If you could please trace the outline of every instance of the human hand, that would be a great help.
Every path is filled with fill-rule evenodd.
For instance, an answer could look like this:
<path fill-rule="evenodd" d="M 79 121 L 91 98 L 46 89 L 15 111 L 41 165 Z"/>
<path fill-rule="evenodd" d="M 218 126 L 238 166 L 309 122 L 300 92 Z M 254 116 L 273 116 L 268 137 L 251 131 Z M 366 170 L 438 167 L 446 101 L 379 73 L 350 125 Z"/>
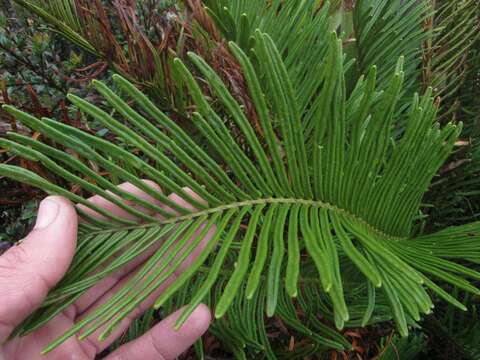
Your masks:
<path fill-rule="evenodd" d="M 70 328 L 75 322 L 84 317 L 106 301 L 128 281 L 148 255 L 137 259 L 119 272 L 105 279 L 84 294 L 72 305 L 50 322 L 27 336 L 7 341 L 13 329 L 41 304 L 48 292 L 63 276 L 69 267 L 75 251 L 77 234 L 77 215 L 73 206 L 68 200 L 58 196 L 51 196 L 42 201 L 35 227 L 29 235 L 19 244 L 0 256 L 0 345 L 0 360 L 69 359 L 93 359 L 106 348 L 127 329 L 131 321 L 145 312 L 153 303 L 165 287 L 159 289 L 126 319 L 112 335 L 102 342 L 97 339 L 102 328 L 81 342 L 74 336 L 45 356 L 40 355 L 42 349 L 50 342 Z M 174 325 L 182 310 L 174 313 L 149 330 L 146 334 L 135 340 L 122 346 L 114 352 L 107 356 L 107 360 L 132 359 L 173 359 L 190 347 L 208 328 L 211 318 L 208 308 L 201 304 L 192 314 L 180 330 L 174 331 Z M 90 201 L 113 212 L 119 216 L 130 216 L 115 205 L 95 195 Z M 130 184 L 121 184 L 123 189 L 152 202 L 157 201 Z M 180 271 L 185 270 L 193 260 L 195 254 L 182 264 Z M 172 200 L 181 203 L 182 199 L 175 195 L 171 195 Z M 174 274 L 165 286 L 176 280 Z M 202 242 L 208 241 L 211 233 Z"/>

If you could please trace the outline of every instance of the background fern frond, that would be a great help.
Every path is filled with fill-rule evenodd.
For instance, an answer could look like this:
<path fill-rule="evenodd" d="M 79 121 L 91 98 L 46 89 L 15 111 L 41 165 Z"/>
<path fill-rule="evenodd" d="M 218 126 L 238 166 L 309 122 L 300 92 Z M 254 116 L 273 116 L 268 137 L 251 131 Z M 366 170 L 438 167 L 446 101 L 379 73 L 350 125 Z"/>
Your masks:
<path fill-rule="evenodd" d="M 381 1 L 369 0 L 359 0 L 352 10 L 352 34 L 347 33 L 347 40 L 346 51 L 349 56 L 356 59 L 353 85 L 360 76 L 367 73 L 371 66 L 376 65 L 378 69 L 377 80 L 380 88 L 385 88 L 391 75 L 395 68 L 397 58 L 403 55 L 404 63 L 403 70 L 405 74 L 405 82 L 403 88 L 404 94 L 411 94 L 413 89 L 418 89 L 420 70 L 422 46 L 428 35 L 423 24 L 430 13 L 426 2 L 411 0 L 406 1 L 394 0 Z"/>
<path fill-rule="evenodd" d="M 466 80 L 470 69 L 469 60 L 474 54 L 472 50 L 480 35 L 479 30 L 480 6 L 477 1 L 465 0 L 456 2 L 442 1 L 436 2 L 436 6 L 429 22 L 433 34 L 425 46 L 423 63 L 423 80 L 424 86 L 431 86 L 434 90 L 434 96 L 440 97 L 442 106 L 441 111 L 443 117 L 454 116 L 461 107 L 460 99 L 464 96 L 464 92 L 459 91 Z"/>

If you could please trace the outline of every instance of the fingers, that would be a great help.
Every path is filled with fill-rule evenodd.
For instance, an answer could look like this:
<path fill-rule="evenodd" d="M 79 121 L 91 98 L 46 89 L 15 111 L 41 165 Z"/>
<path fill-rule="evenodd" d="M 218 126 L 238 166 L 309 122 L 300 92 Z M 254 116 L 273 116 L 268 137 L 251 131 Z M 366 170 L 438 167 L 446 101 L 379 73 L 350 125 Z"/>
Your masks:
<path fill-rule="evenodd" d="M 96 195 L 88 199 L 89 202 L 110 212 L 114 215 L 131 220 L 136 220 L 135 216 L 113 203 L 98 195 Z M 161 206 L 161 202 L 150 195 L 139 189 L 131 183 L 123 183 L 117 187 L 124 191 L 132 194 L 154 205 Z M 104 216 L 85 206 L 80 204 L 81 205 L 76 205 L 85 212 L 99 219 L 106 220 Z M 144 213 L 149 215 L 153 215 L 152 211 L 145 208 L 130 201 L 126 201 L 122 200 L 123 202 Z M 143 180 L 147 185 L 157 192 L 161 192 L 159 185 L 149 180 Z M 115 194 L 111 195 L 115 197 L 119 197 Z"/>
<path fill-rule="evenodd" d="M 17 325 L 39 306 L 47 294 L 48 290 L 58 282 L 68 269 L 76 247 L 77 223 L 77 216 L 73 205 L 64 198 L 57 196 L 50 196 L 41 202 L 35 227 L 20 245 L 12 248 L 0 257 L 0 342 L 5 341 L 13 329 Z"/>
<path fill-rule="evenodd" d="M 154 248 L 150 249 L 113 274 L 101 280 L 100 282 L 90 289 L 76 301 L 74 305 L 69 308 L 66 313 L 72 318 L 84 312 L 89 307 L 99 298 L 118 283 L 122 277 L 129 273 L 140 264 L 151 256 L 158 245 Z M 110 211 L 115 215 L 130 219 L 135 219 L 132 215 L 100 196 L 96 195 L 87 200 Z M 159 202 L 146 193 L 129 183 L 124 183 L 118 186 L 128 192 L 140 198 L 155 204 L 161 206 Z M 149 180 L 142 180 L 157 191 L 161 191 L 158 185 Z M 87 208 L 81 207 L 84 211 L 98 218 L 102 218 L 102 216 Z M 135 206 L 138 210 L 153 215 L 143 208 L 135 204 Z"/>
<path fill-rule="evenodd" d="M 138 359 L 150 360 L 162 359 L 167 360 L 174 359 L 189 348 L 207 330 L 211 320 L 211 316 L 210 312 L 206 306 L 202 304 L 194 311 L 183 326 L 177 331 L 174 330 L 174 325 L 182 310 L 176 312 L 165 319 L 140 338 L 120 347 L 117 351 L 108 356 L 105 360 Z"/>
<path fill-rule="evenodd" d="M 70 319 L 82 319 L 107 301 L 118 291 L 131 281 L 135 275 L 134 269 L 140 268 L 145 260 L 151 256 L 162 243 L 157 244 L 119 271 L 103 280 L 91 289 L 76 302 L 66 313 Z M 84 343 L 87 352 L 92 354 L 101 352 L 107 347 L 120 335 L 125 331 L 133 320 L 144 313 L 154 302 L 166 287 L 173 283 L 178 275 L 190 266 L 193 261 L 198 255 L 215 232 L 214 228 L 212 228 L 190 256 L 185 259 L 175 273 L 171 275 L 167 281 L 161 286 L 136 309 L 125 318 L 108 338 L 104 341 L 99 341 L 98 337 L 106 327 L 104 326 L 89 336 Z M 115 215 L 131 219 L 135 219 L 132 215 L 105 199 L 99 196 L 95 196 L 89 200 L 97 205 L 110 211 Z M 131 184 L 126 183 L 121 185 L 122 189 L 147 201 L 153 202 L 167 210 L 174 211 L 159 203 L 147 194 Z M 183 207 L 193 209 L 192 206 L 176 194 L 171 194 L 169 198 Z M 203 201 L 196 194 L 189 189 L 184 190 L 193 197 L 196 197 L 199 201 Z M 83 209 L 92 215 L 97 217 L 101 217 L 88 209 Z M 158 186 L 148 181 L 148 185 L 158 190 Z M 137 209 L 147 213 L 146 209 L 136 206 Z M 194 238 L 199 236 L 200 229 L 194 234 Z M 155 215 L 150 212 L 149 215 Z"/>
<path fill-rule="evenodd" d="M 81 314 L 85 311 L 104 294 L 115 286 L 123 277 L 127 275 L 140 264 L 150 257 L 161 244 L 159 241 L 158 243 L 115 273 L 102 280 L 96 285 L 90 289 L 76 301 L 74 305 L 67 310 L 68 316 L 72 318 Z M 110 211 L 117 216 L 133 219 L 132 216 L 119 207 L 98 195 L 97 195 L 90 198 L 89 201 L 97 205 Z M 130 183 L 124 183 L 118 186 L 128 192 L 138 197 L 162 207 L 168 210 L 169 209 L 161 204 L 155 199 Z M 172 194 L 168 197 L 173 201 L 184 207 L 194 209 L 189 205 L 187 206 L 182 198 L 175 194 Z M 157 191 L 161 191 L 160 187 L 156 184 L 149 180 L 142 180 L 148 185 Z M 101 216 L 90 209 L 82 207 L 83 210 L 96 217 L 101 218 Z M 199 197 L 189 189 L 184 190 L 193 196 Z M 137 209 L 146 213 L 146 209 L 136 206 Z"/>
<path fill-rule="evenodd" d="M 188 209 L 194 211 L 195 209 L 193 206 L 180 196 L 176 194 L 171 194 L 169 197 L 171 200 L 180 206 L 186 209 Z M 189 188 L 183 188 L 184 192 L 200 203 L 204 204 L 208 203 L 192 190 Z M 167 206 L 164 206 L 165 209 L 174 213 L 179 213 Z"/>
<path fill-rule="evenodd" d="M 125 332 L 133 321 L 144 313 L 150 308 L 161 293 L 170 285 L 175 281 L 176 277 L 177 276 L 173 275 L 138 307 L 131 312 L 120 322 L 112 333 L 103 341 L 99 340 L 100 336 L 106 328 L 107 325 L 104 325 L 90 335 L 84 340 L 84 344 L 88 344 L 88 352 L 92 354 L 96 354 L 100 353 L 110 346 L 118 337 Z M 101 305 L 105 303 L 132 280 L 135 274 L 131 274 L 124 278 L 111 289 L 106 292 L 102 297 L 98 299 L 86 313 L 79 317 L 80 320 L 87 316 L 92 312 L 98 309 Z"/>
<path fill-rule="evenodd" d="M 193 260 L 202 250 L 214 234 L 215 230 L 211 229 L 202 240 L 194 252 L 187 257 L 170 277 L 160 286 L 138 307 L 126 316 L 120 323 L 109 337 L 103 341 L 99 341 L 99 337 L 105 329 L 106 325 L 101 327 L 87 338 L 88 344 L 98 353 L 105 349 L 119 336 L 127 329 L 132 321 L 143 314 L 148 309 L 153 305 L 156 300 L 168 286 L 170 286 L 182 272 L 189 268 Z M 80 318 L 84 318 L 94 311 L 111 298 L 116 293 L 130 282 L 134 278 L 135 274 L 133 273 L 123 278 L 123 279 L 93 304 Z M 200 230 L 192 236 L 191 242 L 200 234 Z"/>
<path fill-rule="evenodd" d="M 155 251 L 159 245 L 154 245 L 152 248 L 147 250 L 122 268 L 101 280 L 95 285 L 84 293 L 67 311 L 68 316 L 73 319 L 83 313 L 95 302 L 119 283 L 124 277 L 129 276 L 134 270 L 136 268 L 147 260 Z"/>
<path fill-rule="evenodd" d="M 94 355 L 87 352 L 82 343 L 74 337 L 69 338 L 60 346 L 51 351 L 48 355 L 41 356 L 41 353 L 44 348 L 72 326 L 72 321 L 62 314 L 60 314 L 54 319 L 32 333 L 21 337 L 17 337 L 11 341 L 7 342 L 4 347 L 0 347 L 0 359 L 5 360 L 64 360 L 68 359 L 83 360 L 89 360 L 94 359 Z"/>

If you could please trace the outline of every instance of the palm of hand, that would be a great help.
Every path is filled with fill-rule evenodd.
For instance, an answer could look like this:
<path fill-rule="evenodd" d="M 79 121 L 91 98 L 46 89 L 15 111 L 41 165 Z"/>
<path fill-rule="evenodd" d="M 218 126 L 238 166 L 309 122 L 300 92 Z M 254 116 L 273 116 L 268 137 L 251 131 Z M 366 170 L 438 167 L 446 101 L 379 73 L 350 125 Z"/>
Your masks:
<path fill-rule="evenodd" d="M 42 202 L 35 228 L 20 245 L 13 248 L 0 257 L 0 343 L 5 342 L 16 325 L 41 304 L 49 289 L 57 283 L 67 270 L 73 256 L 76 244 L 77 216 L 73 206 L 61 197 L 50 197 Z M 43 348 L 81 319 L 106 301 L 131 279 L 137 269 L 155 249 L 151 249 L 117 273 L 103 280 L 84 294 L 78 300 L 50 322 L 25 337 L 8 340 L 0 349 L 0 360 L 47 359 L 93 359 L 111 345 L 128 327 L 131 322 L 146 311 L 165 288 L 175 280 L 177 274 L 172 275 L 169 281 L 124 320 L 114 333 L 102 342 L 97 339 L 103 328 L 101 328 L 82 341 L 73 336 L 46 356 L 39 355 Z M 180 314 L 181 310 L 171 315 L 162 321 L 140 338 L 122 346 L 105 359 L 173 359 L 193 344 L 206 330 L 210 322 L 210 312 L 206 306 L 200 305 L 178 332 L 173 329 L 176 319 Z M 130 216 L 119 208 L 101 197 L 95 196 L 89 200 L 119 216 Z M 122 188 L 149 201 L 156 201 L 130 184 L 122 184 Z M 181 265 L 180 272 L 188 268 L 195 254 Z M 181 203 L 181 199 L 175 195 L 171 195 L 172 200 Z M 212 234 L 209 234 L 201 243 L 205 243 Z M 149 183 L 153 188 L 157 185 Z M 201 245 L 197 252 L 201 251 Z"/>

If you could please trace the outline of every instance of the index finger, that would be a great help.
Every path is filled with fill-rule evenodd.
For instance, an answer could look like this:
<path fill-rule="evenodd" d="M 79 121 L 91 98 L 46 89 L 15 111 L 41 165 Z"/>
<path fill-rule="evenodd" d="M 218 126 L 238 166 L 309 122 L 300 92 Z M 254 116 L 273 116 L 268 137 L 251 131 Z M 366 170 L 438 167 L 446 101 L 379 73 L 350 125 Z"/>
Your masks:
<path fill-rule="evenodd" d="M 106 191 L 111 196 L 110 200 L 100 195 L 96 195 L 89 198 L 88 202 L 108 211 L 114 215 L 125 219 L 141 221 L 144 215 L 152 215 L 156 214 L 158 209 L 165 209 L 162 203 L 156 198 L 142 190 L 138 187 L 130 183 L 123 183 L 117 187 L 119 191 L 116 195 L 110 191 Z M 108 220 L 107 217 L 82 204 L 78 204 L 77 207 L 89 215 L 102 220 Z M 159 185 L 152 181 L 144 179 L 142 182 L 155 191 L 161 193 L 162 191 Z M 119 194 L 132 198 L 133 197 L 137 201 L 122 199 Z"/>

